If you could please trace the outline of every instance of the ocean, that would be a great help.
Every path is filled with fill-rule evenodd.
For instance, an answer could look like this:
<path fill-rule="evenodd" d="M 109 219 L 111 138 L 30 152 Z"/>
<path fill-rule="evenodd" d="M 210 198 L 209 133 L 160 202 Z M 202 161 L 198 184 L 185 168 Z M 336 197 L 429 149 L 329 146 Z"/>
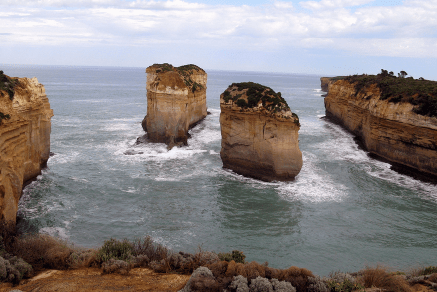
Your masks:
<path fill-rule="evenodd" d="M 268 262 L 270 267 L 283 268 L 294 266 L 306 268 L 319 275 L 326 275 L 334 271 L 354 271 L 379 264 L 402 270 L 437 264 L 437 186 L 396 172 L 386 163 L 372 158 L 358 146 L 352 135 L 326 118 L 319 76 L 313 75 L 208 70 L 207 102 L 210 115 L 192 130 L 188 146 L 167 151 L 165 144 L 135 144 L 136 139 L 144 134 L 140 124 L 147 111 L 145 68 L 42 66 L 3 65 L 1 69 L 9 76 L 36 77 L 44 85 L 54 113 L 52 120 L 51 150 L 54 154 L 40 176 L 25 188 L 19 206 L 20 228 L 58 236 L 76 245 L 87 247 L 99 247 L 107 238 L 132 239 L 150 235 L 156 241 L 176 251 L 194 252 L 200 249 L 221 252 L 243 250 L 247 261 Z M 255 81 L 281 92 L 293 112 L 299 115 L 301 126 L 299 137 L 304 164 L 295 181 L 269 183 L 243 177 L 223 168 L 220 157 L 221 144 L 219 96 L 232 82 Z M 126 155 L 129 150 L 142 154 Z"/>

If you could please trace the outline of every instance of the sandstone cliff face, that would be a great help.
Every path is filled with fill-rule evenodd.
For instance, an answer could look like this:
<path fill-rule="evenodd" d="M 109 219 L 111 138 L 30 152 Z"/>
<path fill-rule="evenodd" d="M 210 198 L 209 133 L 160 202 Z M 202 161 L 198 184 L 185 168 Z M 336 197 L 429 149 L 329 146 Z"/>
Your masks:
<path fill-rule="evenodd" d="M 330 77 L 322 77 L 320 78 L 321 82 L 321 87 L 322 91 L 327 92 L 328 92 L 329 84 L 332 83 Z"/>
<path fill-rule="evenodd" d="M 261 89 L 263 97 L 257 102 L 247 88 L 242 87 L 237 84 L 233 84 L 221 95 L 220 100 L 221 111 L 220 120 L 222 139 L 221 158 L 223 162 L 223 167 L 230 169 L 242 175 L 266 181 L 279 180 L 291 180 L 300 172 L 302 165 L 302 155 L 298 143 L 298 131 L 300 127 L 298 116 L 292 113 L 284 99 L 275 106 L 269 100 L 269 88 Z"/>
<path fill-rule="evenodd" d="M 148 134 L 149 141 L 156 142 L 166 143 L 170 148 L 177 144 L 187 144 L 188 130 L 197 123 L 206 117 L 207 113 L 206 100 L 206 91 L 207 75 L 204 70 L 194 65 L 189 65 L 178 67 L 174 67 L 168 64 L 156 64 L 146 69 L 147 77 L 147 114 L 142 123 L 144 129 Z"/>
<path fill-rule="evenodd" d="M 413 105 L 405 102 L 395 103 L 380 99 L 381 91 L 375 84 L 356 94 L 355 86 L 347 81 L 339 80 L 330 86 L 328 94 L 325 98 L 326 115 L 335 119 L 360 138 L 369 152 L 380 156 L 390 161 L 404 165 L 432 175 L 437 175 L 437 118 L 419 115 L 413 112 Z"/>
<path fill-rule="evenodd" d="M 22 193 L 23 183 L 35 177 L 41 173 L 41 169 L 48 160 L 50 152 L 50 139 L 52 110 L 45 92 L 44 86 L 40 84 L 36 78 L 18 78 L 18 83 L 14 88 L 15 91 L 12 100 L 6 90 L 0 91 L 0 111 L 4 116 L 8 115 L 9 119 L 5 118 L 1 120 L 0 129 L 0 220 L 3 220 L 15 222 L 18 207 L 18 203 Z"/>

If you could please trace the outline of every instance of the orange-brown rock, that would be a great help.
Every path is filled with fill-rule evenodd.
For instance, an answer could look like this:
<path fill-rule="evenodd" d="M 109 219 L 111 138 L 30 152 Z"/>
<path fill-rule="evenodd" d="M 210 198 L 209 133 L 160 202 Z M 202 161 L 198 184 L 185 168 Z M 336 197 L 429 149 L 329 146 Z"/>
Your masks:
<path fill-rule="evenodd" d="M 50 145 L 51 119 L 53 113 L 46 95 L 44 86 L 35 78 L 30 79 L 26 78 L 17 78 L 15 82 L 13 98 L 6 90 L 0 90 L 0 113 L 7 118 L 0 119 L 0 220 L 3 220 L 15 222 L 18 207 L 18 203 L 22 193 L 23 184 L 28 181 L 34 178 L 41 173 L 41 169 L 48 160 L 50 153 Z"/>
<path fill-rule="evenodd" d="M 221 115 L 220 120 L 222 139 L 221 157 L 224 167 L 232 170 L 242 175 L 266 181 L 281 180 L 291 180 L 300 172 L 302 165 L 302 154 L 299 149 L 298 140 L 299 120 L 296 114 L 293 114 L 280 93 L 276 93 L 269 88 L 258 84 L 249 82 L 233 84 L 220 96 Z"/>
<path fill-rule="evenodd" d="M 433 175 L 437 175 L 437 118 L 417 114 L 413 111 L 414 105 L 407 102 L 401 102 L 395 103 L 380 99 L 381 95 L 379 87 L 375 84 L 368 86 L 363 90 L 357 91 L 355 85 L 345 80 L 339 80 L 330 86 L 328 94 L 325 98 L 326 115 L 336 120 L 361 139 L 366 149 L 370 152 L 393 162 Z"/>
<path fill-rule="evenodd" d="M 321 82 L 321 87 L 322 91 L 327 92 L 328 92 L 329 84 L 333 82 L 332 81 L 330 77 L 322 77 L 320 78 Z"/>
<path fill-rule="evenodd" d="M 206 98 L 206 91 L 207 75 L 204 70 L 195 65 L 187 65 L 179 67 L 174 67 L 169 64 L 154 64 L 146 69 L 147 77 L 147 114 L 142 123 L 143 129 L 147 132 L 150 142 L 157 142 L 166 143 L 170 148 L 179 144 L 187 144 L 188 130 L 197 123 L 206 117 L 207 113 Z"/>

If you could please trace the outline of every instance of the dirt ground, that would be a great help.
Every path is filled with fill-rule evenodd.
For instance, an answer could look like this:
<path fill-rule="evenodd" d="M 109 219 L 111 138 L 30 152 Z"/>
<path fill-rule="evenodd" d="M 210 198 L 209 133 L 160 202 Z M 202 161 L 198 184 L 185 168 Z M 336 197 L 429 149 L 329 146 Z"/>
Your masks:
<path fill-rule="evenodd" d="M 14 287 L 8 283 L 2 283 L 0 286 L 0 292 L 10 291 L 16 289 L 27 292 L 34 291 L 34 292 L 59 291 L 69 292 L 84 291 L 94 291 L 98 292 L 109 291 L 158 291 L 162 292 L 173 291 L 177 291 L 183 288 L 191 275 L 163 274 L 158 274 L 149 269 L 143 268 L 136 268 L 131 270 L 129 274 L 125 276 L 116 274 L 112 274 L 102 275 L 102 270 L 97 268 L 84 268 L 84 269 L 60 271 L 58 270 L 51 270 L 45 271 L 30 279 L 21 281 L 20 285 Z"/>

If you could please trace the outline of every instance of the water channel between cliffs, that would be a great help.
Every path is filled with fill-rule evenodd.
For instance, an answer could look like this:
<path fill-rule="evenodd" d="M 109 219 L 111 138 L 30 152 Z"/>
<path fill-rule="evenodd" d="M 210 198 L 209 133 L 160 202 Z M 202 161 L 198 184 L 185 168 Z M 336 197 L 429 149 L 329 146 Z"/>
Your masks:
<path fill-rule="evenodd" d="M 339 127 L 323 118 L 325 114 L 319 76 L 286 74 L 208 71 L 207 103 L 211 115 L 192 130 L 188 148 L 175 148 L 168 152 L 164 144 L 134 145 L 136 138 L 143 134 L 140 123 L 147 110 L 144 68 L 38 67 L 6 67 L 2 69 L 10 76 L 35 77 L 44 85 L 55 115 L 52 120 L 51 151 L 56 154 L 48 160 L 48 167 L 36 181 L 26 187 L 19 211 L 22 226 L 35 225 L 40 231 L 63 237 L 76 244 L 91 247 L 99 246 L 110 237 L 133 239 L 147 234 L 175 250 L 193 251 L 200 246 L 205 250 L 226 251 L 237 249 L 244 251 L 249 261 L 269 262 L 272 267 L 284 268 L 293 265 L 310 269 L 316 274 L 325 275 L 336 270 L 353 271 L 379 262 L 400 269 L 421 265 L 435 265 L 437 258 L 435 247 L 437 228 L 437 187 L 394 172 L 388 164 L 372 159 L 356 145 L 352 136 Z M 233 82 L 258 82 L 282 93 L 292 111 L 298 114 L 302 125 L 299 135 L 305 165 L 295 181 L 284 183 L 267 183 L 245 178 L 222 169 L 220 155 L 219 95 Z M 141 154 L 124 155 L 128 149 Z"/>

